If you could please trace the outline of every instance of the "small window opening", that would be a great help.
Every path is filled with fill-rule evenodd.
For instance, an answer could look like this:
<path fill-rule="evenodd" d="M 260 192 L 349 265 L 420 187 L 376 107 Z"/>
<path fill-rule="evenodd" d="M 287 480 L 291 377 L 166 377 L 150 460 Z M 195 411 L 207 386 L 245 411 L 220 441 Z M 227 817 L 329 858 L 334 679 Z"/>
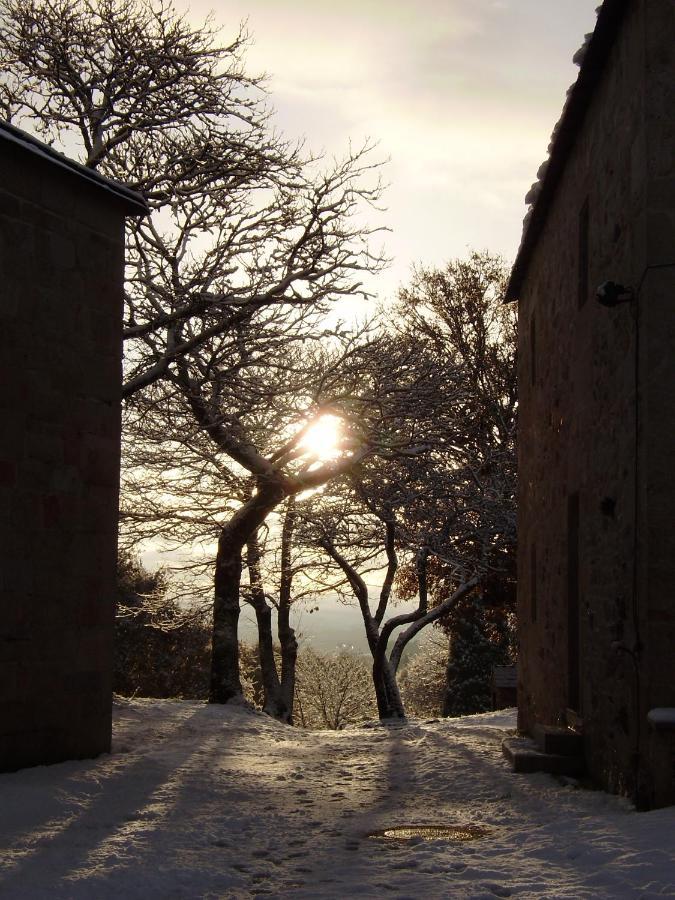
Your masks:
<path fill-rule="evenodd" d="M 579 216 L 579 225 L 578 229 L 579 235 L 578 258 L 578 307 L 581 309 L 588 299 L 589 283 L 589 203 L 587 198 L 581 209 Z"/>

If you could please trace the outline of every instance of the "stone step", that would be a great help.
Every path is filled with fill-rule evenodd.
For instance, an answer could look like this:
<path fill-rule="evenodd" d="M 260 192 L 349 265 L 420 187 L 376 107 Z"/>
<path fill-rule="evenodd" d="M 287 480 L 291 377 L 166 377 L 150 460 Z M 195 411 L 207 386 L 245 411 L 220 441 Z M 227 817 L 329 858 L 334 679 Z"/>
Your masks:
<path fill-rule="evenodd" d="M 559 726 L 535 725 L 534 730 L 534 739 L 540 751 L 547 754 L 566 756 L 583 756 L 584 749 L 583 736 L 567 727 Z"/>
<path fill-rule="evenodd" d="M 502 750 L 504 755 L 509 762 L 514 772 L 519 773 L 545 772 L 550 774 L 567 775 L 579 775 L 584 773 L 585 763 L 583 756 L 571 756 L 541 752 L 535 741 L 529 738 L 517 737 L 509 737 L 502 742 Z"/>

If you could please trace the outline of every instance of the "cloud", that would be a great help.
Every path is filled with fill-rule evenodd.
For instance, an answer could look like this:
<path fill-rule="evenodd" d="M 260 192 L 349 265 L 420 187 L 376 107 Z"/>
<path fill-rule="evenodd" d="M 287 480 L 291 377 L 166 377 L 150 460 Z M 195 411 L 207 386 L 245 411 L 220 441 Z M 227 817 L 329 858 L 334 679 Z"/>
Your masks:
<path fill-rule="evenodd" d="M 468 243 L 512 254 L 518 244 L 524 207 L 522 199 L 546 151 L 546 144 L 563 102 L 565 89 L 577 73 L 570 60 L 584 32 L 592 25 L 595 0 L 519 0 L 516 4 L 492 0 L 346 0 L 338 4 L 332 0 L 247 0 L 246 12 L 254 41 L 247 58 L 249 70 L 267 70 L 279 127 L 291 137 L 306 136 L 309 148 L 340 154 L 350 138 L 356 143 L 367 136 L 379 139 L 382 154 L 391 156 L 388 222 L 395 228 L 387 247 L 397 258 L 396 271 L 406 273 L 412 260 L 423 254 L 433 262 L 462 253 Z M 219 0 L 217 19 L 236 28 L 243 9 L 233 0 Z M 208 12 L 206 0 L 191 3 L 191 15 L 195 20 Z"/>

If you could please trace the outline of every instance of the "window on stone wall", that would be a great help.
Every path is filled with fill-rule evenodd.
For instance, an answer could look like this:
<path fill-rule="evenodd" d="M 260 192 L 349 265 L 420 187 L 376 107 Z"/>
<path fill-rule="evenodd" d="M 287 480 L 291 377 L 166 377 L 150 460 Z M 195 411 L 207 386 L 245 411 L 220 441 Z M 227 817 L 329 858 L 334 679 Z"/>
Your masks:
<path fill-rule="evenodd" d="M 585 303 L 588 297 L 589 283 L 589 203 L 587 198 L 583 205 L 579 214 L 578 235 L 578 307 L 581 308 Z"/>

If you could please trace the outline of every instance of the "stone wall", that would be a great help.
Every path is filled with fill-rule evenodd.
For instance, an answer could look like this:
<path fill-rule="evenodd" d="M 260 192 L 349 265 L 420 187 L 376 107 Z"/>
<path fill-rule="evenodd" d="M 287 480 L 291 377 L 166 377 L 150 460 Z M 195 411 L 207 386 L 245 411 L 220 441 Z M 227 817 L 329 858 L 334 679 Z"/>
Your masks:
<path fill-rule="evenodd" d="M 111 729 L 111 683 L 120 439 L 121 344 L 124 204 L 112 193 L 10 139 L 0 139 L 0 321 L 2 340 L 0 366 L 0 770 L 93 755 L 109 749 Z"/>
<path fill-rule="evenodd" d="M 587 756 L 592 773 L 607 788 L 627 793 L 646 806 L 674 801 L 661 784 L 672 783 L 672 770 L 664 774 L 664 748 L 647 726 L 646 715 L 651 706 L 675 706 L 674 602 L 675 556 L 670 508 L 675 500 L 672 475 L 674 361 L 673 346 L 673 268 L 647 269 L 665 254 L 675 255 L 672 112 L 675 80 L 673 6 L 668 0 L 641 0 L 632 4 L 568 161 L 530 265 L 519 305 L 520 336 L 519 511 L 520 728 L 528 732 L 535 723 L 563 723 L 570 707 L 583 719 Z M 596 303 L 595 288 L 607 279 L 641 289 L 637 302 L 608 309 Z"/>
<path fill-rule="evenodd" d="M 670 0 L 646 3 L 645 27 L 647 83 L 651 86 L 645 97 L 647 195 L 646 222 L 646 262 L 639 301 L 641 316 L 641 389 L 640 422 L 644 448 L 640 462 L 641 494 L 640 599 L 646 620 L 642 637 L 644 642 L 643 713 L 653 708 L 675 707 L 675 529 L 673 511 L 675 504 L 675 482 L 673 453 L 675 444 L 675 204 L 675 4 Z M 642 787 L 646 805 L 675 804 L 675 731 L 647 728 L 643 745 L 649 771 Z"/>

